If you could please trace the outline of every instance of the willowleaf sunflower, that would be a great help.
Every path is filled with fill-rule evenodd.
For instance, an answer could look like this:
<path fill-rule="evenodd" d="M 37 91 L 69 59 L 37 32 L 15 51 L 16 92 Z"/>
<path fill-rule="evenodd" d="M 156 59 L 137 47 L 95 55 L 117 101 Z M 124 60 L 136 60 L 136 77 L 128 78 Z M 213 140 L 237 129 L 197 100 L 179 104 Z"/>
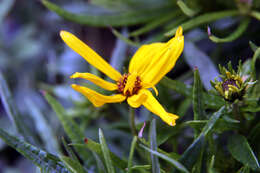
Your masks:
<path fill-rule="evenodd" d="M 64 42 L 72 49 L 84 58 L 88 62 L 116 82 L 113 83 L 106 81 L 101 78 L 90 73 L 74 73 L 70 78 L 80 78 L 88 80 L 106 90 L 112 91 L 116 91 L 114 95 L 106 96 L 108 95 L 103 95 L 89 88 L 75 84 L 72 84 L 72 88 L 82 94 L 90 100 L 96 108 L 108 103 L 119 103 L 126 100 L 131 107 L 136 108 L 140 107 L 141 105 L 145 106 L 148 110 L 157 115 L 164 121 L 171 126 L 175 126 L 175 121 L 178 117 L 177 115 L 166 112 L 162 105 L 158 102 L 149 89 L 150 88 L 154 89 L 157 96 L 158 92 L 155 86 L 175 65 L 176 62 L 183 50 L 184 44 L 184 37 L 182 34 L 182 28 L 179 27 L 174 37 L 165 43 L 154 43 L 141 46 L 134 55 L 130 62 L 129 66 L 128 73 L 122 75 L 110 65 L 100 56 L 93 50 L 74 35 L 66 31 L 61 31 L 60 35 Z"/>

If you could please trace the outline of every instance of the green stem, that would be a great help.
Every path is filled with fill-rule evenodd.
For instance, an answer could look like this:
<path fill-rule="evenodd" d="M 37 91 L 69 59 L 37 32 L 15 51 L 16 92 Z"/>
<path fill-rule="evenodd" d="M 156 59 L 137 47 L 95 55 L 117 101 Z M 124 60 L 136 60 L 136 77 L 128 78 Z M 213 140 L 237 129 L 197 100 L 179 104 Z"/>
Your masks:
<path fill-rule="evenodd" d="M 134 136 L 137 136 L 137 132 L 135 124 L 135 109 L 131 107 L 129 107 L 129 119 L 131 131 Z"/>

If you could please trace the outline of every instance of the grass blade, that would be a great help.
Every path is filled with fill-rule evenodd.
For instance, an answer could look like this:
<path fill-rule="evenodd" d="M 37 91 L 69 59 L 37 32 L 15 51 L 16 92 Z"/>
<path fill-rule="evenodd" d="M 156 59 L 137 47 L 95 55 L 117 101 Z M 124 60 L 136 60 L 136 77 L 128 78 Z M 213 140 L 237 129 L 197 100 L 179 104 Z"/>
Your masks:
<path fill-rule="evenodd" d="M 110 151 L 107 146 L 103 133 L 101 129 L 99 129 L 99 141 L 101 145 L 101 149 L 103 154 L 106 166 L 108 173 L 115 173 L 115 169 L 114 169 L 110 155 Z"/>
<path fill-rule="evenodd" d="M 64 156 L 60 157 L 60 158 L 68 169 L 73 173 L 87 173 L 87 172 L 82 166 L 79 162 L 72 159 L 69 157 Z"/>
<path fill-rule="evenodd" d="M 228 36 L 224 38 L 219 38 L 213 35 L 210 34 L 212 33 L 208 33 L 211 35 L 209 35 L 209 39 L 216 43 L 230 42 L 235 40 L 241 36 L 246 30 L 250 22 L 250 20 L 251 19 L 247 18 L 245 19 L 244 19 L 235 31 Z"/>
<path fill-rule="evenodd" d="M 10 135 L 6 132 L 0 128 L 0 138 L 3 140 L 10 146 L 16 150 L 23 155 L 23 156 L 32 161 L 32 162 L 43 170 L 47 172 L 47 171 L 51 172 L 68 173 L 70 172 L 65 168 L 65 167 L 58 157 L 57 157 L 42 150 L 37 148 L 34 146 L 15 137 Z"/>
<path fill-rule="evenodd" d="M 198 16 L 182 24 L 181 25 L 184 31 L 191 29 L 206 23 L 210 22 L 227 17 L 235 16 L 239 15 L 239 11 L 235 10 L 228 10 L 226 11 L 214 12 L 201 15 L 202 16 Z M 177 29 L 177 27 L 176 27 L 171 30 L 165 33 L 166 36 L 173 36 L 175 33 Z"/>
<path fill-rule="evenodd" d="M 163 159 L 169 162 L 170 163 L 175 167 L 176 167 L 176 169 L 180 170 L 180 171 L 185 173 L 189 173 L 189 172 L 182 164 L 175 160 L 163 154 L 156 151 L 152 150 L 149 148 L 141 144 L 140 143 L 140 147 L 141 147 L 148 151 L 152 154 L 156 155 L 162 159 Z"/>
<path fill-rule="evenodd" d="M 157 149 L 157 143 L 156 138 L 157 140 L 156 133 L 156 121 L 154 118 L 151 123 L 150 130 L 149 129 L 149 134 L 150 146 L 151 150 L 156 151 Z M 150 154 L 152 165 L 152 173 L 160 173 L 160 166 L 159 161 L 157 156 L 151 153 L 150 152 L 151 156 Z"/>
<path fill-rule="evenodd" d="M 132 140 L 130 152 L 128 162 L 128 172 L 131 173 L 132 171 L 132 169 L 131 168 L 133 164 L 132 165 L 134 152 L 136 146 L 137 138 L 137 136 L 134 136 L 133 140 Z"/>

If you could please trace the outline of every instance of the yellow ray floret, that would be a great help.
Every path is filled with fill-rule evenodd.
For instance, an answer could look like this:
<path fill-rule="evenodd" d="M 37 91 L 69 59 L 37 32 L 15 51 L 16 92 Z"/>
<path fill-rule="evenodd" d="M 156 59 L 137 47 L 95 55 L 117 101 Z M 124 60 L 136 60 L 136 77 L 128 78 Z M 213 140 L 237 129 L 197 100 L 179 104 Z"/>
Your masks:
<path fill-rule="evenodd" d="M 102 58 L 94 51 L 75 36 L 74 35 L 70 33 L 65 31 L 61 31 L 60 34 L 61 37 L 66 44 L 72 49 L 80 55 L 89 63 L 101 71 L 109 77 L 115 81 L 121 78 L 121 74 L 111 66 Z"/>
<path fill-rule="evenodd" d="M 75 90 L 79 92 L 85 96 L 92 102 L 95 107 L 99 107 L 105 104 L 106 103 L 115 103 L 122 102 L 127 98 L 121 94 L 117 94 L 110 96 L 106 96 L 96 92 L 96 91 L 89 89 L 89 88 L 74 84 L 72 84 L 71 87 Z"/>
<path fill-rule="evenodd" d="M 104 89 L 111 91 L 113 91 L 117 89 L 118 88 L 116 84 L 106 81 L 99 77 L 90 73 L 81 73 L 77 72 L 75 73 L 69 77 L 72 78 L 80 78 L 88 80 L 101 87 Z"/>

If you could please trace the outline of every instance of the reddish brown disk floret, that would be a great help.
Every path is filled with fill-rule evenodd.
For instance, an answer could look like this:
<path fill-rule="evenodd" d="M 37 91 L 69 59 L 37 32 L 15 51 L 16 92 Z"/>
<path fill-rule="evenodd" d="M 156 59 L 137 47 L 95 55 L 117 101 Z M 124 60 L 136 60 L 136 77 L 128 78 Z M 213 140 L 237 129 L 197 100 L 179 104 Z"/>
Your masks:
<path fill-rule="evenodd" d="M 127 80 L 130 74 L 128 73 L 129 74 L 124 74 L 121 79 L 117 82 L 118 90 L 118 92 L 128 97 L 129 96 L 133 95 L 138 93 L 138 92 L 141 88 L 141 80 L 139 76 L 136 77 L 135 85 L 132 91 L 132 95 L 130 92 L 130 91 L 127 90 L 125 94 L 124 91 L 124 89 L 127 82 Z"/>

